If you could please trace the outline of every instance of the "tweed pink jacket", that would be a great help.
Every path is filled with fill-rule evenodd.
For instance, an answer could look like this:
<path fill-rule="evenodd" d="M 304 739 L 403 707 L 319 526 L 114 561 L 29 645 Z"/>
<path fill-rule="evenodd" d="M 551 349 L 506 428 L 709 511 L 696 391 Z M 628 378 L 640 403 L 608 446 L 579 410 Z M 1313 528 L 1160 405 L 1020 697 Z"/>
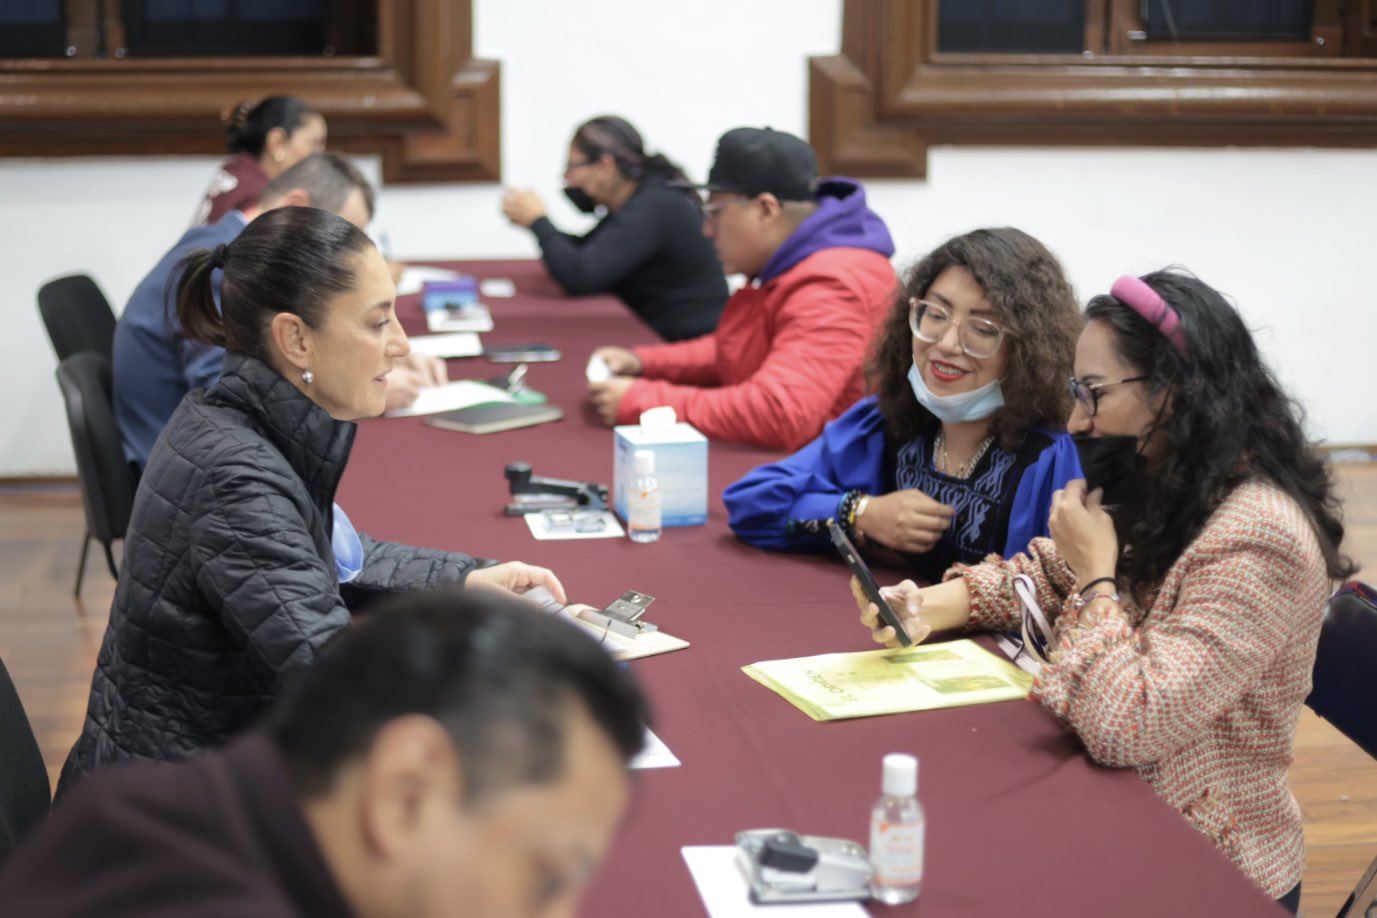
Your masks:
<path fill-rule="evenodd" d="M 1021 613 L 1009 580 L 1016 572 L 1030 574 L 1061 643 L 1058 662 L 1043 669 L 1030 695 L 1077 731 L 1093 760 L 1108 766 L 1130 766 L 1270 895 L 1280 898 L 1300 881 L 1305 861 L 1301 814 L 1287 781 L 1300 707 L 1308 694 L 1329 582 L 1317 539 L 1302 509 L 1276 485 L 1253 479 L 1240 485 L 1220 506 L 1142 606 L 1123 596 L 1124 618 L 1114 614 L 1093 625 L 1081 623 L 1066 597 L 1075 590 L 1075 579 L 1049 538 L 1034 539 L 1027 552 L 1006 561 L 994 556 L 979 565 L 953 568 L 946 577 L 965 577 L 971 594 L 970 629 L 1008 630 L 1018 625 Z"/>

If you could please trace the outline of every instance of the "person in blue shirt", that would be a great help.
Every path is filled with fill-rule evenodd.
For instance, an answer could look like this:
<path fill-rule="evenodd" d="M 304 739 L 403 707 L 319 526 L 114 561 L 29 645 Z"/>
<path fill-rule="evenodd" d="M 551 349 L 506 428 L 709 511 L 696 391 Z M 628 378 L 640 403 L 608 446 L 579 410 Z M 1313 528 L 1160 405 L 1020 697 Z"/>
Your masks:
<path fill-rule="evenodd" d="M 190 252 L 232 242 L 257 215 L 284 206 L 312 206 L 335 213 L 361 229 L 373 218 L 374 192 L 366 178 L 347 158 L 335 153 L 319 153 L 308 156 L 273 179 L 264 190 L 259 203 L 244 210 L 231 210 L 213 224 L 192 227 L 164 256 L 136 288 L 117 321 L 112 360 L 114 409 L 127 460 L 141 470 L 160 434 L 187 391 L 209 387 L 219 379 L 225 350 L 185 339 L 176 323 L 173 298 L 175 265 Z M 445 383 L 444 362 L 414 353 L 398 363 L 388 381 L 387 408 L 410 404 L 421 387 Z M 220 275 L 217 270 L 214 280 L 215 299 L 218 306 Z"/>
<path fill-rule="evenodd" d="M 1070 410 L 1069 380 L 1080 319 L 1074 293 L 1056 257 L 1036 239 L 1015 228 L 979 229 L 946 241 L 910 270 L 875 342 L 867 375 L 878 390 L 825 427 L 820 437 L 786 459 L 756 468 L 723 492 L 732 530 L 750 545 L 781 551 L 817 550 L 828 545 L 824 522 L 833 517 L 862 549 L 896 552 L 921 579 L 935 582 L 951 564 L 978 562 L 990 553 L 1013 554 L 1035 536 L 1046 535 L 1052 494 L 1081 473 L 1076 450 L 1063 425 Z"/>

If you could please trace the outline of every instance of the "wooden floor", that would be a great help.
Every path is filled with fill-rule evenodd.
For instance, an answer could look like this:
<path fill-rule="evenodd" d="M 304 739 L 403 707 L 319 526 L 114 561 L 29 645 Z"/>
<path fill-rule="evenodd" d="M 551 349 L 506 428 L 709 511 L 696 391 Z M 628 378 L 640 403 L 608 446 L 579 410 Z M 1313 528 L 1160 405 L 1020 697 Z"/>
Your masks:
<path fill-rule="evenodd" d="M 10 671 L 33 723 L 53 780 L 82 723 L 92 669 L 113 594 L 113 585 L 98 547 L 92 549 L 80 604 L 73 601 L 71 590 L 84 520 L 75 486 L 0 487 L 0 635 L 0 656 Z M 1304 812 L 1308 853 L 1302 908 L 1309 918 L 1328 918 L 1337 909 L 1377 852 L 1377 763 L 1305 708 L 1298 736 L 1291 784 Z M 1365 568 L 1368 580 L 1377 580 L 1377 467 L 1376 463 L 1339 466 L 1349 531 L 1348 549 Z"/>

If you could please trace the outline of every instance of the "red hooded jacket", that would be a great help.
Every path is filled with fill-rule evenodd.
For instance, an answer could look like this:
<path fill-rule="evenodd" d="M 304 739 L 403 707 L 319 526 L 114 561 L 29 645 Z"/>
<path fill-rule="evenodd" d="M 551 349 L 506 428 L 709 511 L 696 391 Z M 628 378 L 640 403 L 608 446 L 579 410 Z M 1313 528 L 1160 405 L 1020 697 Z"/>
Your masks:
<path fill-rule="evenodd" d="M 826 422 L 839 416 L 864 396 L 863 363 L 870 343 L 894 299 L 898 280 L 887 256 L 894 250 L 882 222 L 866 208 L 860 185 L 833 180 L 822 186 L 823 191 L 843 191 L 836 206 L 825 205 L 801 225 L 766 267 L 757 283 L 730 296 L 715 332 L 686 342 L 634 348 L 644 370 L 618 404 L 617 423 L 636 423 L 642 410 L 666 404 L 709 438 L 785 450 L 797 449 L 817 436 Z"/>

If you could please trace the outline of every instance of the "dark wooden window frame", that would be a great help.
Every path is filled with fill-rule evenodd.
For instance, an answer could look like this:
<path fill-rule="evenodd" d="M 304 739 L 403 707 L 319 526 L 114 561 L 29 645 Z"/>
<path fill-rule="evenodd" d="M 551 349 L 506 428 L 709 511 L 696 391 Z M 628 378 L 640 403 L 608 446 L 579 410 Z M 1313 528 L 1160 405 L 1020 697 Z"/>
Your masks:
<path fill-rule="evenodd" d="M 1132 54 L 1123 52 L 1100 55 L 952 55 L 936 51 L 937 0 L 844 0 L 841 55 L 810 58 L 810 137 L 825 171 L 864 177 L 924 178 L 929 145 L 1221 146 L 1364 147 L 1377 145 L 1377 59 L 1318 55 L 1287 57 L 1251 56 L 1216 56 L 1167 54 L 1159 47 Z M 1373 21 L 1372 0 L 1349 0 L 1343 42 L 1360 53 L 1372 46 L 1365 24 Z M 1109 28 L 1095 13 L 1086 30 Z"/>
<path fill-rule="evenodd" d="M 500 179 L 500 74 L 498 62 L 472 58 L 473 0 L 377 0 L 379 54 L 373 56 L 220 58 L 26 59 L 0 60 L 0 156 L 158 155 L 223 153 L 225 144 L 219 114 L 237 100 L 276 93 L 299 95 L 323 112 L 330 123 L 330 148 L 381 155 L 384 182 L 495 181 Z"/>

